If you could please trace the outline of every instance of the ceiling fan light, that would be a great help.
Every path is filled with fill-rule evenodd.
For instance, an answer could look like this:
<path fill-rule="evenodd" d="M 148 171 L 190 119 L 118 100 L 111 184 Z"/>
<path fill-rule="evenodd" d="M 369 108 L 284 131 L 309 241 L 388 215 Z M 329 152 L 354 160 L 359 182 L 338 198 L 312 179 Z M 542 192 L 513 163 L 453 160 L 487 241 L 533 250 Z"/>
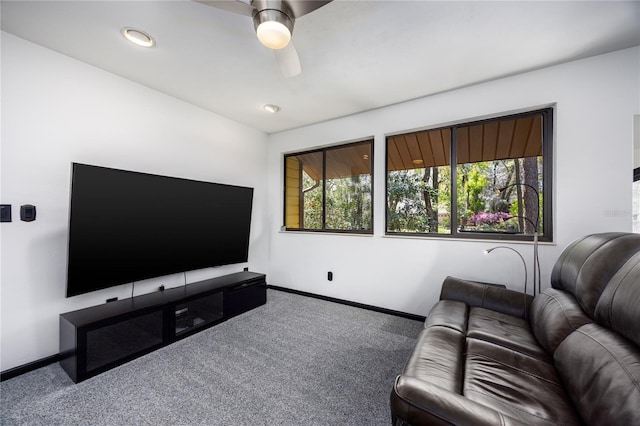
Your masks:
<path fill-rule="evenodd" d="M 265 46 L 272 49 L 281 49 L 287 46 L 291 38 L 291 34 L 286 26 L 278 22 L 272 21 L 268 21 L 260 24 L 257 29 L 257 36 L 260 42 Z"/>
<path fill-rule="evenodd" d="M 256 13 L 254 17 L 254 24 L 259 41 L 265 46 L 271 49 L 281 49 L 287 46 L 290 42 L 293 29 L 293 21 L 288 15 L 279 10 L 271 9 L 267 9 Z"/>

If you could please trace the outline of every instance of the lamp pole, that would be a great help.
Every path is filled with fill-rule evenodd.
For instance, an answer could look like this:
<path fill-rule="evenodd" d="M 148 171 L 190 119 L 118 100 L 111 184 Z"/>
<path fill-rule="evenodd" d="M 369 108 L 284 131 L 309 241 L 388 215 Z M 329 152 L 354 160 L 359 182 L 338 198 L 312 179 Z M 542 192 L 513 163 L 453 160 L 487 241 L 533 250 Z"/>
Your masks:
<path fill-rule="evenodd" d="M 534 230 L 533 237 L 533 295 L 535 298 L 536 292 L 541 292 L 541 281 L 539 272 L 540 266 L 539 267 L 538 246 L 538 228 L 540 212 L 539 209 L 539 193 L 538 189 L 531 185 L 526 183 L 512 183 L 498 190 L 499 193 L 511 187 L 518 186 L 524 186 L 530 188 L 536 194 L 537 204 L 536 202 L 537 210 L 536 219 L 535 223 L 530 219 L 525 216 L 512 216 L 512 218 L 521 218 L 527 221 L 532 225 Z"/>
<path fill-rule="evenodd" d="M 533 249 L 534 253 L 533 260 L 533 295 L 536 296 L 536 283 L 538 292 L 542 291 L 541 290 L 540 270 L 538 252 L 538 229 L 537 225 L 528 218 L 523 216 L 511 216 L 508 220 L 518 218 L 524 219 L 532 225 L 534 230 L 533 237 Z"/>

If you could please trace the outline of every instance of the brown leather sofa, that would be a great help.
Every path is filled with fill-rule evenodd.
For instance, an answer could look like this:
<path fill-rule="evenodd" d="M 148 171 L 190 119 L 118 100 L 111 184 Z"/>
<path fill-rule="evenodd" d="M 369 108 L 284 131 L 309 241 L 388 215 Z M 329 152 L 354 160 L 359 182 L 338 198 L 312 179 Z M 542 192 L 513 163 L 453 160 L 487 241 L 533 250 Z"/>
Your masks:
<path fill-rule="evenodd" d="M 552 271 L 550 287 L 533 298 L 503 288 L 448 277 L 443 284 L 440 301 L 430 311 L 415 347 L 401 375 L 396 378 L 391 395 L 392 421 L 394 425 L 575 425 L 640 425 L 640 234 L 620 233 L 593 234 L 574 242 L 563 251 Z"/>

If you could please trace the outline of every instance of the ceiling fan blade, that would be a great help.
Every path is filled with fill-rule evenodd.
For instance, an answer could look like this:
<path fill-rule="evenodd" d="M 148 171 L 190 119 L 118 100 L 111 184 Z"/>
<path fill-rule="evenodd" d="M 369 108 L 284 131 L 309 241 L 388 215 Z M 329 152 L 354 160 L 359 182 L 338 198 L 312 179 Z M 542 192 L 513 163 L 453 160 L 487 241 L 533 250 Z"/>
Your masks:
<path fill-rule="evenodd" d="M 287 3 L 291 9 L 296 19 L 317 9 L 331 2 L 333 0 L 289 0 Z"/>
<path fill-rule="evenodd" d="M 301 67 L 299 58 L 296 49 L 291 41 L 284 49 L 273 50 L 275 56 L 282 73 L 285 78 L 290 78 L 299 75 L 301 72 Z"/>
<path fill-rule="evenodd" d="M 196 2 L 200 3 L 220 9 L 239 14 L 247 16 L 252 17 L 255 10 L 251 5 L 240 0 L 195 0 Z"/>

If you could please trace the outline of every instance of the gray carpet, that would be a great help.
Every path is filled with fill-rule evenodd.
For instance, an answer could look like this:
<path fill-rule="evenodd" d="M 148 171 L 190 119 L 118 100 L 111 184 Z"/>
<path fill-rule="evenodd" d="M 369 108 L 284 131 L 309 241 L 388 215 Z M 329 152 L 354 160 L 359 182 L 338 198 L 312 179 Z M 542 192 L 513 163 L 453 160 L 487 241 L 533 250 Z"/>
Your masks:
<path fill-rule="evenodd" d="M 0 383 L 1 425 L 368 425 L 390 425 L 389 396 L 394 377 L 401 371 L 422 326 L 420 322 L 274 290 L 268 290 L 268 303 L 263 306 L 76 385 L 69 378 L 57 363 Z"/>

